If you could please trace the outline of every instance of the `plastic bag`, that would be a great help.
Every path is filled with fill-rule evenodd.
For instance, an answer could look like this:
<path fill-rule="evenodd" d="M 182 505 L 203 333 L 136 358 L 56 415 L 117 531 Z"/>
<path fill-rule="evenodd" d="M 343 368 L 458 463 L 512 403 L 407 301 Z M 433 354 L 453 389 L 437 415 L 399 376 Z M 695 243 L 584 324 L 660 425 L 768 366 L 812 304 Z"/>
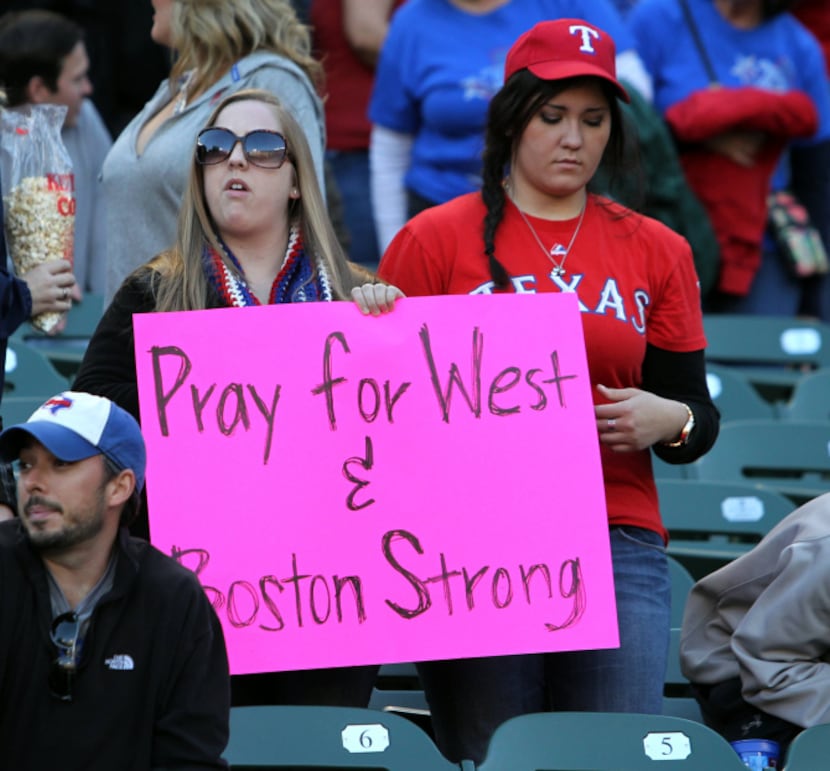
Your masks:
<path fill-rule="evenodd" d="M 2 182 L 4 225 L 7 247 L 16 275 L 21 276 L 41 263 L 62 259 L 73 260 L 75 206 L 74 177 L 71 159 L 62 141 L 61 132 L 67 109 L 61 105 L 42 104 L 0 111 L 0 178 Z M 32 319 L 32 325 L 45 332 L 53 330 L 63 315 L 59 313 L 42 313 Z"/>

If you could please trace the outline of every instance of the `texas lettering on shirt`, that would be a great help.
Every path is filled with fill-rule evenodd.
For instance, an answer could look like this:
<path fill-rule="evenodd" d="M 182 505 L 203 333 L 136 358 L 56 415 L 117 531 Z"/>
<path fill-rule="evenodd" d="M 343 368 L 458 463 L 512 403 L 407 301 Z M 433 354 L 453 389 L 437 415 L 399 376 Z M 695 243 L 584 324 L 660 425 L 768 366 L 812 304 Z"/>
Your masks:
<path fill-rule="evenodd" d="M 613 277 L 606 278 L 595 301 L 590 305 L 585 303 L 584 290 L 581 295 L 578 289 L 586 274 L 577 273 L 558 275 L 552 270 L 546 277 L 560 292 L 578 294 L 580 312 L 601 315 L 609 315 L 624 323 L 629 323 L 641 336 L 646 332 L 646 310 L 651 302 L 649 293 L 644 289 L 634 289 L 627 301 L 620 290 L 617 279 Z M 518 294 L 537 294 L 537 276 L 532 273 L 509 277 L 514 292 Z M 492 281 L 488 281 L 469 291 L 471 295 L 482 294 L 487 295 L 496 293 L 496 284 Z"/>

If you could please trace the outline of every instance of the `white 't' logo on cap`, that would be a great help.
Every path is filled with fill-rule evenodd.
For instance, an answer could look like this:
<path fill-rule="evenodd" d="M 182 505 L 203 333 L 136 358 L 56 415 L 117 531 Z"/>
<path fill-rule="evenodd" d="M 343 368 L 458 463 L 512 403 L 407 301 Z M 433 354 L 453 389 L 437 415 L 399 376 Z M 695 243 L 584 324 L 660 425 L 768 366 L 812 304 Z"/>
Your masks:
<path fill-rule="evenodd" d="M 579 49 L 582 52 L 593 54 L 597 53 L 596 52 L 592 45 L 592 38 L 596 39 L 599 38 L 599 33 L 594 29 L 584 25 L 570 25 L 569 32 L 571 35 L 580 34 L 582 39 L 582 44 Z"/>

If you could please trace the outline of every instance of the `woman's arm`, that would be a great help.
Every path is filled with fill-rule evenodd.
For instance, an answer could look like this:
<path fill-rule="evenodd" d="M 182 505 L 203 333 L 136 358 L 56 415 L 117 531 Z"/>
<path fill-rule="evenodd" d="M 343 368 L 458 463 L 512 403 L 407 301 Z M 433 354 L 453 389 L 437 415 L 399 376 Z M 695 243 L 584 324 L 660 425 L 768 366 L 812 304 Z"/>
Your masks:
<path fill-rule="evenodd" d="M 382 253 L 407 220 L 407 198 L 403 180 L 410 164 L 413 136 L 393 131 L 376 124 L 372 129 L 370 143 L 370 173 L 372 204 L 379 247 Z"/>
<path fill-rule="evenodd" d="M 659 443 L 652 446 L 658 457 L 667 462 L 675 464 L 691 462 L 707 452 L 715 442 L 719 431 L 720 415 L 710 396 L 706 380 L 704 350 L 678 353 L 648 345 L 643 366 L 643 388 L 660 396 L 689 406 L 694 415 L 695 425 L 687 444 L 674 448 Z"/>
<path fill-rule="evenodd" d="M 343 29 L 346 40 L 356 55 L 366 64 L 371 67 L 375 65 L 388 30 L 389 20 L 395 0 L 342 0 L 343 18 Z"/>
<path fill-rule="evenodd" d="M 709 397 L 702 350 L 685 353 L 676 353 L 648 345 L 645 358 L 642 387 L 614 388 L 598 385 L 597 389 L 605 401 L 594 408 L 600 442 L 615 452 L 637 452 L 651 447 L 659 457 L 669 463 L 677 464 L 690 462 L 707 452 L 714 442 L 719 429 L 719 413 Z"/>

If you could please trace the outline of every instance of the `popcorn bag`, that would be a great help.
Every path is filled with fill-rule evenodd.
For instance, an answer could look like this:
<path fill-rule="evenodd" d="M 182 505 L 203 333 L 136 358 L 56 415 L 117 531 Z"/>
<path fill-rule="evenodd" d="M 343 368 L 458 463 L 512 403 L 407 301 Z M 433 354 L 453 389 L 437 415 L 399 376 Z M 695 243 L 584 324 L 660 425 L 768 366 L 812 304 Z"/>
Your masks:
<path fill-rule="evenodd" d="M 41 263 L 62 259 L 73 260 L 75 207 L 74 178 L 71 160 L 61 138 L 61 132 L 67 108 L 59 105 L 30 105 L 22 108 L 0 110 L 0 175 L 2 186 L 6 243 L 16 275 L 22 276 Z M 45 332 L 52 331 L 61 319 L 61 313 L 42 313 L 32 319 L 32 325 Z"/>

